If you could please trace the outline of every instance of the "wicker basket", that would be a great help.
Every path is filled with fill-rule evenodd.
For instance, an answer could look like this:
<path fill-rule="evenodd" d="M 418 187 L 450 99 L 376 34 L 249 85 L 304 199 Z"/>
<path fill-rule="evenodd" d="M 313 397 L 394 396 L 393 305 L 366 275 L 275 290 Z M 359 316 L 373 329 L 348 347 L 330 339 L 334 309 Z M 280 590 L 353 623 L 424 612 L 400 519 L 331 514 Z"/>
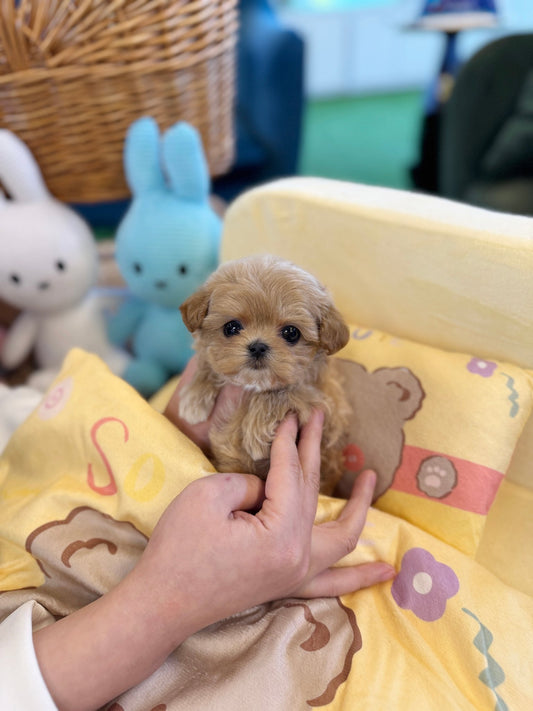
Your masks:
<path fill-rule="evenodd" d="M 193 123 L 201 133 L 211 175 L 220 175 L 228 169 L 233 157 L 233 110 L 237 13 L 235 0 L 21 0 L 16 7 L 14 0 L 0 0 L 0 125 L 13 131 L 29 145 L 39 163 L 49 188 L 56 197 L 67 202 L 97 202 L 125 198 L 129 193 L 124 177 L 122 157 L 125 133 L 132 121 L 143 115 L 153 116 L 163 130 L 180 119 Z"/>

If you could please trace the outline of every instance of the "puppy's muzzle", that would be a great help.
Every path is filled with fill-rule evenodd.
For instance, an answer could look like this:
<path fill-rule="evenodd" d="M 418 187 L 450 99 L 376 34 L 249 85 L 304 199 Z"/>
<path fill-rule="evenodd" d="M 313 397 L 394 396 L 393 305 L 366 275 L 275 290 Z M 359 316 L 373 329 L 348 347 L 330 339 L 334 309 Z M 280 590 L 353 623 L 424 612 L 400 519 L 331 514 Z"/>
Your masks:
<path fill-rule="evenodd" d="M 249 357 L 254 365 L 256 366 L 262 365 L 268 354 L 270 350 L 270 346 L 267 344 L 259 340 L 251 342 L 248 346 L 248 351 Z"/>

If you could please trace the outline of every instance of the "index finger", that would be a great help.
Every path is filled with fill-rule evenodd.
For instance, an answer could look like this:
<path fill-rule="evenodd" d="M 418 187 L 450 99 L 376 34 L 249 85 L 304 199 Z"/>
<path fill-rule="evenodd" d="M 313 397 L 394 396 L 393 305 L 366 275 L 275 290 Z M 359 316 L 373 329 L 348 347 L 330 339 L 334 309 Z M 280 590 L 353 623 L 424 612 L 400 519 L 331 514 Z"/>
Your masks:
<path fill-rule="evenodd" d="M 315 517 L 320 477 L 320 447 L 323 419 L 323 415 L 315 411 L 309 421 L 302 429 L 298 448 L 295 443 L 298 433 L 298 423 L 295 415 L 288 416 L 279 426 L 272 445 L 270 467 L 266 482 L 266 498 L 274 503 L 279 511 L 292 516 L 299 511 L 299 518 L 312 525 Z"/>
<path fill-rule="evenodd" d="M 293 506 L 296 493 L 299 487 L 298 483 L 302 476 L 296 441 L 298 433 L 298 422 L 295 414 L 289 414 L 278 426 L 271 448 L 269 469 L 265 485 L 265 500 L 275 502 L 277 508 L 285 510 Z"/>
<path fill-rule="evenodd" d="M 304 475 L 310 486 L 314 486 L 318 490 L 320 485 L 321 445 L 322 434 L 324 421 L 324 413 L 320 410 L 314 410 L 310 418 L 301 431 L 298 449 L 302 468 Z"/>
<path fill-rule="evenodd" d="M 306 507 L 306 515 L 314 523 L 320 486 L 321 462 L 321 444 L 324 420 L 324 413 L 319 410 L 314 410 L 310 418 L 301 431 L 298 447 L 299 457 L 304 478 L 305 485 L 303 493 L 302 505 Z"/>

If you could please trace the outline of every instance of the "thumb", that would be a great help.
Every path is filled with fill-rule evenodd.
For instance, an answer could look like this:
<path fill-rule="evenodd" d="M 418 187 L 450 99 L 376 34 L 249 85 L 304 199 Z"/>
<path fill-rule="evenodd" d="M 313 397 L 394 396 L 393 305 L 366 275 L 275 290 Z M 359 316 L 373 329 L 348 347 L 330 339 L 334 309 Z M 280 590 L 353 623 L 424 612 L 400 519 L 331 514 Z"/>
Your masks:
<path fill-rule="evenodd" d="M 264 500 L 264 495 L 265 489 L 264 482 L 256 476 L 250 474 L 230 473 L 218 473 L 209 477 L 216 485 L 216 490 L 214 493 L 214 497 L 216 508 L 222 508 L 225 513 L 230 514 L 235 513 L 240 511 L 244 512 L 260 508 Z"/>

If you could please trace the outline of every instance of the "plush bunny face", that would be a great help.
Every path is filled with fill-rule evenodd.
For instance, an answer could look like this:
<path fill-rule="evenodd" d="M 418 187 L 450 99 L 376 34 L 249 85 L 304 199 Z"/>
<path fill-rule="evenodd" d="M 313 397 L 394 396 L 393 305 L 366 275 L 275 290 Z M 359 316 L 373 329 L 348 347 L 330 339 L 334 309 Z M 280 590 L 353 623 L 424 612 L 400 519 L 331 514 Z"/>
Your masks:
<path fill-rule="evenodd" d="M 174 195 L 169 190 L 168 194 L 159 192 L 144 196 L 135 201 L 119 227 L 116 238 L 116 260 L 122 275 L 131 291 L 145 301 L 170 308 L 179 306 L 208 276 L 216 268 L 218 248 L 217 238 L 220 228 L 218 217 L 203 207 L 194 203 L 178 204 Z"/>
<path fill-rule="evenodd" d="M 124 154 L 126 177 L 133 193 L 132 203 L 118 229 L 116 237 L 116 259 L 122 275 L 131 291 L 146 302 L 169 308 L 177 308 L 199 286 L 216 267 L 222 222 L 209 205 L 209 175 L 199 136 L 194 127 L 182 122 L 173 126 L 160 136 L 157 124 L 151 118 L 143 118 L 133 123 L 127 135 Z"/>
<path fill-rule="evenodd" d="M 79 301 L 95 283 L 97 272 L 97 257 L 92 235 L 82 219 L 70 211 L 62 211 L 50 201 L 8 206 L 1 217 L 2 235 L 0 242 L 0 296 L 17 308 L 33 312 L 46 313 L 70 307 Z"/>

